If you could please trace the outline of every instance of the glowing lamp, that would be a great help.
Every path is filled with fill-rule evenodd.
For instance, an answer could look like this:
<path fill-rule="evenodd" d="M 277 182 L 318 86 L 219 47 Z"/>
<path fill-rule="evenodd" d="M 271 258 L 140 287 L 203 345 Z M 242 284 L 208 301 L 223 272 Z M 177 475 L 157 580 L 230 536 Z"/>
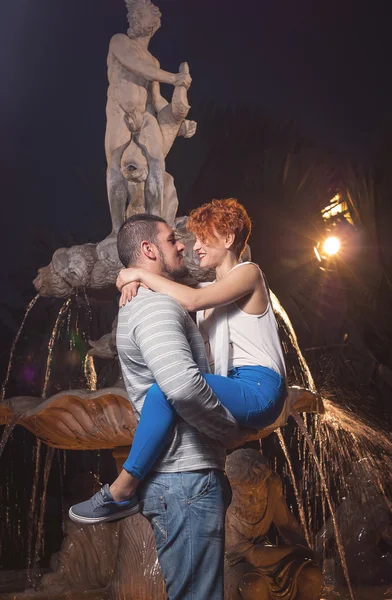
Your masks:
<path fill-rule="evenodd" d="M 339 251 L 340 247 L 340 242 L 338 238 L 333 236 L 334 237 L 329 237 L 324 241 L 323 246 L 323 251 L 330 256 L 334 255 L 335 254 Z"/>

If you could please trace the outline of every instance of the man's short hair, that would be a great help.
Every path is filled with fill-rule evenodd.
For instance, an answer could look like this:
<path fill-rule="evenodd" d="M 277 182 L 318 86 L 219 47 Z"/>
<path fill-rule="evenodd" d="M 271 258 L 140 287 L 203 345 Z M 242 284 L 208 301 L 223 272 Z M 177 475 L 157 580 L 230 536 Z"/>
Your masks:
<path fill-rule="evenodd" d="M 157 223 L 166 223 L 166 221 L 161 217 L 145 213 L 132 216 L 125 221 L 120 228 L 117 239 L 117 244 L 119 259 L 125 267 L 129 267 L 136 266 L 140 258 L 141 252 L 141 244 L 144 240 L 157 245 Z"/>

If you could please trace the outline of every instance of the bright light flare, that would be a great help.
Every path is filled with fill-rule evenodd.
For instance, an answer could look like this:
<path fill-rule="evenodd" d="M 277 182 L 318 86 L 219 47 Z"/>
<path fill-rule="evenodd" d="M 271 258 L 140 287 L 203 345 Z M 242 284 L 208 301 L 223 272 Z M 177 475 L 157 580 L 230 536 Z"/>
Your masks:
<path fill-rule="evenodd" d="M 335 255 L 340 249 L 340 242 L 338 238 L 333 236 L 326 239 L 323 244 L 323 251 L 330 256 Z"/>

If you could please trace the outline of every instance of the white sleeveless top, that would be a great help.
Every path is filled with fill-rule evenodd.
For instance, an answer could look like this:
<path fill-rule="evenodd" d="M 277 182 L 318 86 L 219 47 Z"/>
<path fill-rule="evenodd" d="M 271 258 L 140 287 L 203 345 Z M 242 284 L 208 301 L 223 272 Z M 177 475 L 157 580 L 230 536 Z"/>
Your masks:
<path fill-rule="evenodd" d="M 246 366 L 262 366 L 273 370 L 284 378 L 286 377 L 286 372 L 282 348 L 266 282 L 262 273 L 259 269 L 268 297 L 268 306 L 264 313 L 259 315 L 248 314 L 239 309 L 235 303 L 213 309 L 205 319 L 203 311 L 197 311 L 197 324 L 204 341 L 205 347 L 211 370 L 214 373 L 226 376 L 229 370 L 235 367 Z M 237 268 L 245 264 L 256 264 L 248 262 L 244 262 L 234 266 Z"/>

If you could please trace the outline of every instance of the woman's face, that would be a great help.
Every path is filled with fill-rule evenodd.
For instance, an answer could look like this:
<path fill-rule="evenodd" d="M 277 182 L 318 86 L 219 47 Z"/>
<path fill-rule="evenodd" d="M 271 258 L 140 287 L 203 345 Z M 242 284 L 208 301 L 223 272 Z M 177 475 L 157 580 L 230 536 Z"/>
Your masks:
<path fill-rule="evenodd" d="M 228 240 L 227 236 L 219 234 L 214 230 L 213 232 L 215 236 L 206 242 L 201 241 L 197 236 L 196 241 L 194 245 L 193 250 L 198 254 L 200 262 L 200 267 L 205 268 L 216 268 L 221 265 L 226 256 L 229 251 L 231 244 Z"/>

